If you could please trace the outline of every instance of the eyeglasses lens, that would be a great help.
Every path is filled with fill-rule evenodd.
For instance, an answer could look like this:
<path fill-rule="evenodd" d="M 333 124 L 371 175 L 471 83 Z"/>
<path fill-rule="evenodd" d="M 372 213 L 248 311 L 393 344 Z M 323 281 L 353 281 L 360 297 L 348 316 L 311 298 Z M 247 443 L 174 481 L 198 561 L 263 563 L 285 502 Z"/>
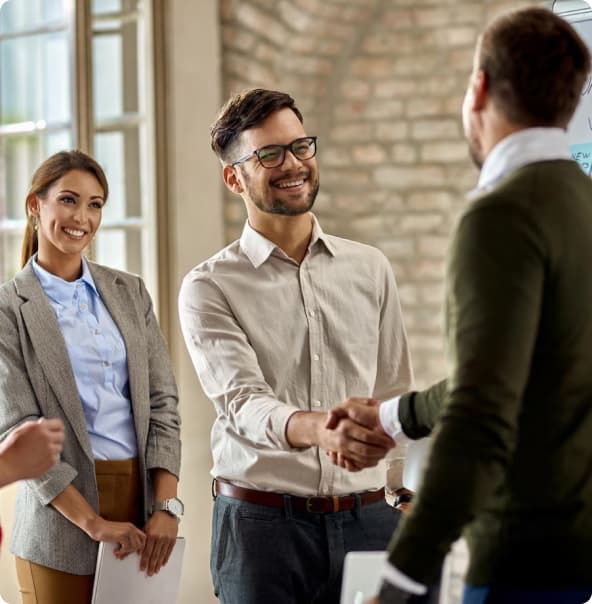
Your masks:
<path fill-rule="evenodd" d="M 296 158 L 303 160 L 311 159 L 316 153 L 316 143 L 315 139 L 311 137 L 298 139 L 286 146 L 276 145 L 271 145 L 261 148 L 257 154 L 261 164 L 265 167 L 270 168 L 279 166 L 284 162 L 286 150 L 289 148 Z"/>

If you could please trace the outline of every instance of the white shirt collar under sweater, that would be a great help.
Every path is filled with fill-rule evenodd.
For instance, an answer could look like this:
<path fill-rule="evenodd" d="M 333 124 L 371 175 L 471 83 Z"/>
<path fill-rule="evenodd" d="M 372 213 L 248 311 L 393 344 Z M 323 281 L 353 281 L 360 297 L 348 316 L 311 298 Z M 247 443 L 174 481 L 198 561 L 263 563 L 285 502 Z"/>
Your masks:
<path fill-rule="evenodd" d="M 529 128 L 514 133 L 501 140 L 491 151 L 483 164 L 477 188 L 471 195 L 482 192 L 492 187 L 500 180 L 516 169 L 534 162 L 561 159 L 570 159 L 568 138 L 566 131 L 560 128 Z"/>

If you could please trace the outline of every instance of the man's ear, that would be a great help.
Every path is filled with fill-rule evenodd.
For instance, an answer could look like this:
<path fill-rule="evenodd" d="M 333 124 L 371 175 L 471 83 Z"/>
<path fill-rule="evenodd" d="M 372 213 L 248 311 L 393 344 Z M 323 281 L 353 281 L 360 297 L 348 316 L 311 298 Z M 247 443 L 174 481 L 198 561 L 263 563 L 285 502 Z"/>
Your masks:
<path fill-rule="evenodd" d="M 243 186 L 239 177 L 237 168 L 226 164 L 223 168 L 223 179 L 226 186 L 230 191 L 236 194 L 240 195 L 243 191 Z"/>
<path fill-rule="evenodd" d="M 472 87 L 473 85 L 473 105 L 472 107 L 473 111 L 480 111 L 484 109 L 487 103 L 489 96 L 489 79 L 487 73 L 480 69 L 473 77 Z"/>

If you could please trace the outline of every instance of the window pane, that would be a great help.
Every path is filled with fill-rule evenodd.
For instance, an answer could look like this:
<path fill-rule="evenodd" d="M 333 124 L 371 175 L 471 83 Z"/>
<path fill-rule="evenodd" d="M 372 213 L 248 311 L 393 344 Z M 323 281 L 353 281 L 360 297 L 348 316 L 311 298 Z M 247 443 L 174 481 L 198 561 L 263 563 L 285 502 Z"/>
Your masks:
<path fill-rule="evenodd" d="M 62 123 L 71 121 L 70 67 L 66 35 L 62 32 L 56 32 L 9 39 L 0 42 L 0 124 L 43 121 L 49 123 Z"/>
<path fill-rule="evenodd" d="M 118 12 L 122 11 L 122 0 L 92 0 L 92 13 L 95 14 Z"/>
<path fill-rule="evenodd" d="M 0 231 L 0 282 L 11 279 L 20 268 L 20 251 L 24 229 L 24 224 L 23 228 L 13 232 L 8 232 Z"/>
<path fill-rule="evenodd" d="M 94 257 L 97 262 L 115 268 L 122 270 L 126 270 L 127 263 L 126 252 L 126 242 L 125 231 L 122 229 L 117 229 L 109 230 L 105 228 L 101 228 L 97 233 L 95 240 L 95 244 Z"/>
<path fill-rule="evenodd" d="M 99 15 L 109 13 L 132 11 L 136 9 L 141 1 L 137 0 L 92 0 L 92 11 L 93 15 Z"/>
<path fill-rule="evenodd" d="M 14 33 L 60 22 L 65 19 L 65 13 L 64 0 L 9 0 L 2 5 L 0 12 L 0 34 Z"/>
<path fill-rule="evenodd" d="M 99 263 L 119 269 L 131 272 L 137 274 L 142 274 L 144 268 L 142 260 L 142 235 L 141 231 L 133 228 L 127 229 L 112 229 L 101 227 L 96 235 L 95 240 L 94 259 Z"/>
<path fill-rule="evenodd" d="M 95 119 L 100 120 L 105 118 L 121 116 L 123 110 L 123 101 L 121 36 L 117 35 L 102 35 L 93 39 L 93 56 L 94 78 L 93 87 L 95 106 Z"/>
<path fill-rule="evenodd" d="M 71 134 L 68 130 L 49 133 L 24 135 L 13 135 L 0 138 L 0 172 L 5 176 L 0 181 L 0 220 L 4 217 L 10 220 L 24 219 L 24 200 L 30 184 L 32 174 L 42 161 L 55 152 L 72 147 Z"/>
<path fill-rule="evenodd" d="M 95 134 L 95 156 L 106 172 L 110 189 L 108 202 L 105 207 L 103 214 L 103 221 L 118 221 L 124 219 L 142 216 L 142 201 L 143 197 L 140 162 L 140 147 L 137 128 L 131 128 L 120 131 Z"/>
<path fill-rule="evenodd" d="M 93 37 L 93 82 L 95 118 L 99 124 L 101 121 L 120 117 L 124 114 L 134 114 L 142 111 L 141 100 L 143 95 L 139 94 L 138 74 L 141 70 L 140 59 L 142 53 L 139 47 L 140 41 L 138 26 L 135 21 L 130 22 L 115 20 L 109 22 L 108 30 L 103 29 L 96 31 Z"/>
<path fill-rule="evenodd" d="M 94 139 L 94 155 L 105 169 L 110 187 L 109 199 L 103 213 L 103 223 L 95 248 L 95 258 L 99 261 L 142 275 L 150 288 L 156 286 L 155 263 L 156 265 L 153 174 L 149 168 L 152 164 L 151 128 L 152 80 L 147 52 L 146 12 L 150 11 L 150 2 L 134 0 L 93 0 L 93 102 L 95 126 Z"/>

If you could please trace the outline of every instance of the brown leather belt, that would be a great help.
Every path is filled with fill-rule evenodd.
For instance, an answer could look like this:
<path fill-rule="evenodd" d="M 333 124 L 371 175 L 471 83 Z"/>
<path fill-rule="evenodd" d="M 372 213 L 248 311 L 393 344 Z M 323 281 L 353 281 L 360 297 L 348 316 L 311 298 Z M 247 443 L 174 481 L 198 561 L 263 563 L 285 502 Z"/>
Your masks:
<path fill-rule="evenodd" d="M 362 506 L 375 503 L 385 498 L 384 488 L 377 491 L 370 491 L 344 496 L 317 496 L 303 497 L 248 489 L 215 479 L 213 483 L 213 494 L 226 496 L 256 504 L 279 508 L 284 508 L 288 497 L 293 510 L 301 512 L 307 512 L 320 514 L 351 510 L 355 508 L 358 500 Z"/>

